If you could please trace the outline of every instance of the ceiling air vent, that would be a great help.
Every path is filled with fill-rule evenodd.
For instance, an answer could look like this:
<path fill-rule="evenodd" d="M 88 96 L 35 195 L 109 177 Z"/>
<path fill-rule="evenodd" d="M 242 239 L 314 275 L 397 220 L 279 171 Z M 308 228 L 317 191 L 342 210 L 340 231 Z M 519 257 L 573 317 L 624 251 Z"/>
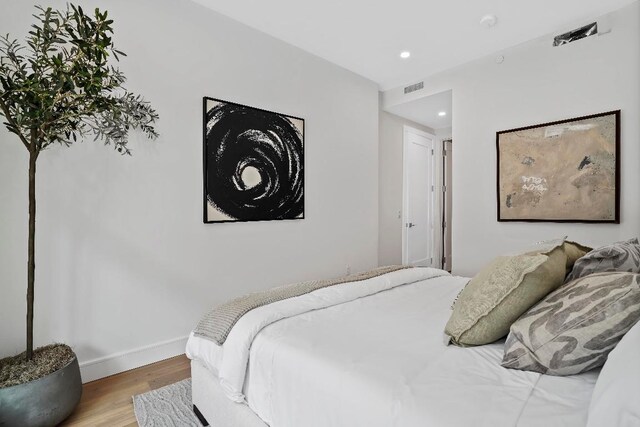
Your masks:
<path fill-rule="evenodd" d="M 418 90 L 423 89 L 424 85 L 424 82 L 420 82 L 406 87 L 404 89 L 404 94 L 406 94 L 417 91 Z"/>
<path fill-rule="evenodd" d="M 554 37 L 553 46 L 559 46 L 563 45 L 594 35 L 598 34 L 598 26 L 596 21 L 592 23 L 582 27 Z"/>

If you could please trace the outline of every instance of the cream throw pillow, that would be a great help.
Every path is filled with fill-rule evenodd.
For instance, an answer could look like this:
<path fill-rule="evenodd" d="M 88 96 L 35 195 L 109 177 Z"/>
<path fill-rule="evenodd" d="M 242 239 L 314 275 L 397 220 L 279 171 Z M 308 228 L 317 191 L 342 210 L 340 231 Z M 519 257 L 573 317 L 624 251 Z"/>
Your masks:
<path fill-rule="evenodd" d="M 578 258 L 588 252 L 589 248 L 561 239 L 555 241 L 547 242 L 537 248 L 518 255 L 498 257 L 476 275 L 463 290 L 454 306 L 452 314 L 445 328 L 445 332 L 450 338 L 451 343 L 462 346 L 484 345 L 495 341 L 507 335 L 512 324 L 525 312 L 549 293 L 563 284 L 565 276 Z"/>

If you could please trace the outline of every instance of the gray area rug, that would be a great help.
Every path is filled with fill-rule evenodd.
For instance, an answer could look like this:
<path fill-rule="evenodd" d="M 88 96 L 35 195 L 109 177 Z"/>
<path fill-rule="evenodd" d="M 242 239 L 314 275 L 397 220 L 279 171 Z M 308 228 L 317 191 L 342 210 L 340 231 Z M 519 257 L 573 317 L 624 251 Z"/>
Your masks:
<path fill-rule="evenodd" d="M 191 393 L 191 379 L 186 379 L 179 382 L 154 390 L 138 395 L 133 396 L 134 411 L 139 426 L 144 427 L 171 427 L 175 426 L 198 427 L 203 427 L 193 412 Z"/>

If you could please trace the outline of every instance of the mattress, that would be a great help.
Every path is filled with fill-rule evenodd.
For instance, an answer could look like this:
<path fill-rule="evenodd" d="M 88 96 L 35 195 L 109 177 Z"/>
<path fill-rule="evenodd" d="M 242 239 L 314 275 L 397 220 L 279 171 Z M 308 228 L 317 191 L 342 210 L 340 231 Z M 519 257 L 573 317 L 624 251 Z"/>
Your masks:
<path fill-rule="evenodd" d="M 243 391 L 246 402 L 259 417 L 272 427 L 381 426 L 439 426 L 585 426 L 591 394 L 599 372 L 595 371 L 570 377 L 554 377 L 502 368 L 500 364 L 504 342 L 472 348 L 462 348 L 444 345 L 443 330 L 451 312 L 450 305 L 468 279 L 446 275 L 416 282 L 343 303 L 276 321 L 260 330 L 252 340 Z M 224 348 L 204 339 L 191 336 L 187 351 L 189 356 L 200 361 L 216 376 Z"/>

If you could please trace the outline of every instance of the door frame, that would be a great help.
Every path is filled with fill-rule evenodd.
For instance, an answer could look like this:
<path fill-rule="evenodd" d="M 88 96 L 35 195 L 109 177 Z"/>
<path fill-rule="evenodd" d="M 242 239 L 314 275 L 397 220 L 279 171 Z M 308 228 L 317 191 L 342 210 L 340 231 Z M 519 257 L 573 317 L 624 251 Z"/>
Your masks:
<path fill-rule="evenodd" d="M 452 263 L 451 258 L 452 252 L 451 248 L 452 240 L 452 174 L 453 163 L 452 161 L 453 141 L 452 137 L 446 137 L 441 139 L 442 161 L 441 183 L 442 187 L 441 214 L 441 247 L 442 269 L 451 272 L 452 270 Z"/>
<path fill-rule="evenodd" d="M 432 141 L 429 148 L 431 149 L 431 159 L 430 163 L 432 188 L 430 192 L 429 215 L 430 220 L 431 252 L 433 256 L 431 264 L 432 267 L 439 265 L 437 258 L 436 243 L 436 229 L 437 225 L 435 220 L 436 206 L 435 196 L 437 184 L 436 181 L 435 152 L 435 147 L 436 135 L 423 131 L 407 125 L 403 125 L 403 140 L 402 175 L 403 179 L 402 196 L 402 265 L 408 265 L 408 246 L 407 225 L 409 221 L 408 214 L 408 166 L 409 135 L 410 133 L 428 138 Z"/>

